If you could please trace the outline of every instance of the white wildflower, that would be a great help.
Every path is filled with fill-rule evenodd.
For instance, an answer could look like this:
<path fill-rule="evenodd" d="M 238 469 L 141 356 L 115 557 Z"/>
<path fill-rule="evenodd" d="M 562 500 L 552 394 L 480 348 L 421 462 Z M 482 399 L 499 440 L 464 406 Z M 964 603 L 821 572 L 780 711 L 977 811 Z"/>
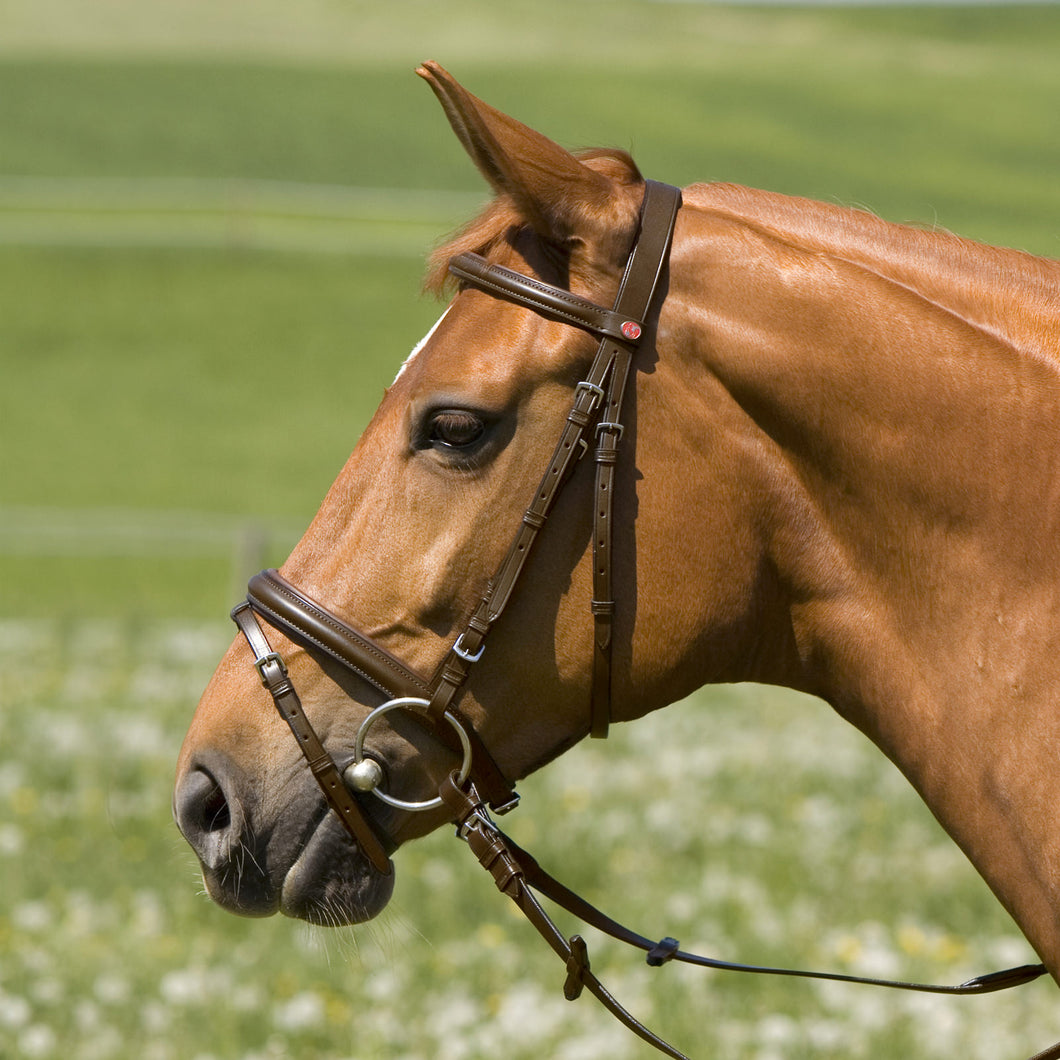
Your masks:
<path fill-rule="evenodd" d="M 23 1026 L 29 1021 L 32 1011 L 29 1002 L 23 997 L 0 992 L 0 1025 L 12 1028 Z"/>
<path fill-rule="evenodd" d="M 16 930 L 32 933 L 46 930 L 54 924 L 54 913 L 50 906 L 42 901 L 27 901 L 16 906 L 12 912 L 11 919 Z"/>
<path fill-rule="evenodd" d="M 122 1004 L 130 997 L 130 985 L 127 979 L 117 974 L 105 974 L 98 977 L 94 985 L 94 993 L 97 999 L 106 1004 Z"/>
<path fill-rule="evenodd" d="M 11 824 L 0 825 L 0 856 L 17 856 L 23 851 L 24 843 L 23 833 L 17 825 Z"/>
<path fill-rule="evenodd" d="M 325 1018 L 325 1005 L 321 996 L 309 991 L 302 991 L 286 1002 L 278 1006 L 273 1015 L 274 1022 L 280 1029 L 290 1032 L 302 1031 L 323 1025 Z"/>
<path fill-rule="evenodd" d="M 20 1056 L 27 1058 L 47 1057 L 55 1052 L 57 1041 L 55 1033 L 50 1027 L 40 1024 L 36 1024 L 27 1028 L 19 1037 Z"/>

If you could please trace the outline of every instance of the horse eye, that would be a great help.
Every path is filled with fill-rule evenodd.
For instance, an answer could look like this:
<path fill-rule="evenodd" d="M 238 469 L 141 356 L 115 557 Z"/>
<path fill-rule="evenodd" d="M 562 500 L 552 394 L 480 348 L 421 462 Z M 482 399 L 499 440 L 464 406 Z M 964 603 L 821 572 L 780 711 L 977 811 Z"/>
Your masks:
<path fill-rule="evenodd" d="M 445 410 L 434 413 L 429 426 L 429 439 L 431 444 L 450 449 L 464 449 L 476 443 L 482 436 L 485 430 L 485 425 L 481 419 L 473 413 L 462 410 Z"/>

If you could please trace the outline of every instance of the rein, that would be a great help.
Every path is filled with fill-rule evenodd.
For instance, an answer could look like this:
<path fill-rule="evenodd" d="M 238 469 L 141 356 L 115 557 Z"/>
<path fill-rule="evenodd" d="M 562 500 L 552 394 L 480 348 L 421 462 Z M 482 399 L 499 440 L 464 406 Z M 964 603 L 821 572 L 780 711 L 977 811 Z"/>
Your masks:
<path fill-rule="evenodd" d="M 612 625 L 615 609 L 611 571 L 611 533 L 615 472 L 623 432 L 622 408 L 633 357 L 656 305 L 659 281 L 666 264 L 681 197 L 676 187 L 647 181 L 639 228 L 612 310 L 467 252 L 451 259 L 450 272 L 464 283 L 595 335 L 601 341 L 587 377 L 579 383 L 557 446 L 511 545 L 470 618 L 431 680 L 423 677 L 282 578 L 274 569 L 252 577 L 246 598 L 231 613 L 251 649 L 260 678 L 295 737 L 324 796 L 377 872 L 390 875 L 394 843 L 367 815 L 358 796 L 370 793 L 390 806 L 412 812 L 446 808 L 457 824 L 457 833 L 566 965 L 565 997 L 573 1001 L 587 988 L 625 1027 L 674 1060 L 688 1059 L 640 1023 L 609 993 L 591 969 L 586 943 L 579 934 L 566 938 L 544 910 L 535 891 L 596 930 L 643 951 L 652 968 L 676 961 L 718 970 L 819 979 L 950 995 L 994 992 L 1037 979 L 1047 971 L 1043 965 L 1028 965 L 980 976 L 950 987 L 730 963 L 684 951 L 673 937 L 654 941 L 619 924 L 560 883 L 496 826 L 488 813 L 507 814 L 520 799 L 470 722 L 455 705 L 474 666 L 485 650 L 487 634 L 504 612 L 536 540 L 570 472 L 589 447 L 585 437 L 594 425 L 596 474 L 594 492 L 593 581 L 594 650 L 589 729 L 593 737 L 606 737 L 610 720 Z M 388 698 L 366 716 L 356 736 L 352 759 L 342 768 L 325 748 L 305 715 L 283 659 L 272 648 L 258 618 L 303 646 L 325 654 Z M 384 766 L 364 748 L 369 730 L 394 709 L 406 712 L 425 732 L 461 756 L 461 765 L 443 781 L 436 798 L 413 803 L 384 791 Z M 1050 1049 L 1039 1058 L 1060 1057 Z"/>

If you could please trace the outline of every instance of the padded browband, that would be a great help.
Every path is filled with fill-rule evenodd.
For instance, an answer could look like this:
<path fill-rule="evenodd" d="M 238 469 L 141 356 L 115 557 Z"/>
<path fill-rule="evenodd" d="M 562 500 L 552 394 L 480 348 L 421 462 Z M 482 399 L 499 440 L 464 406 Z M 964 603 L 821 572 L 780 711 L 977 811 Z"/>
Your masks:
<path fill-rule="evenodd" d="M 591 302 L 570 292 L 489 262 L 478 254 L 466 252 L 452 257 L 448 270 L 456 277 L 501 298 L 532 309 L 544 316 L 583 329 L 599 337 L 607 337 L 623 344 L 639 337 L 643 329 L 643 322 Z"/>
<path fill-rule="evenodd" d="M 304 646 L 318 648 L 361 676 L 380 691 L 392 697 L 430 698 L 431 685 L 396 658 L 363 636 L 300 592 L 271 568 L 253 576 L 249 581 L 247 598 L 253 609 L 270 623 Z"/>

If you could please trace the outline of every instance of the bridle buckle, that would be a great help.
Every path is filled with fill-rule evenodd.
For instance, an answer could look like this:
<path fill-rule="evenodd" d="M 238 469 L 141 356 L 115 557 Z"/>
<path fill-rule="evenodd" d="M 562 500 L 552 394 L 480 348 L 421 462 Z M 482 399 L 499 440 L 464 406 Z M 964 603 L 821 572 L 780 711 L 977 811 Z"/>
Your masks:
<path fill-rule="evenodd" d="M 597 440 L 604 431 L 614 433 L 616 441 L 623 437 L 625 427 L 621 422 L 607 421 L 599 421 L 595 427 Z"/>
<path fill-rule="evenodd" d="M 481 643 L 476 653 L 471 653 L 462 646 L 466 631 L 458 637 L 451 650 L 455 654 L 466 662 L 471 664 L 475 663 L 481 658 L 485 648 L 485 642 Z"/>
<path fill-rule="evenodd" d="M 581 392 L 589 393 L 590 397 L 590 405 L 587 412 L 591 414 L 601 404 L 605 397 L 605 393 L 602 387 L 587 380 L 584 380 L 577 383 L 575 390 L 576 395 Z"/>
<path fill-rule="evenodd" d="M 254 659 L 254 666 L 258 673 L 263 686 L 267 688 L 270 686 L 270 680 L 265 673 L 265 669 L 270 663 L 274 663 L 279 666 L 283 678 L 288 677 L 288 669 L 281 655 L 277 651 L 272 651 Z"/>

